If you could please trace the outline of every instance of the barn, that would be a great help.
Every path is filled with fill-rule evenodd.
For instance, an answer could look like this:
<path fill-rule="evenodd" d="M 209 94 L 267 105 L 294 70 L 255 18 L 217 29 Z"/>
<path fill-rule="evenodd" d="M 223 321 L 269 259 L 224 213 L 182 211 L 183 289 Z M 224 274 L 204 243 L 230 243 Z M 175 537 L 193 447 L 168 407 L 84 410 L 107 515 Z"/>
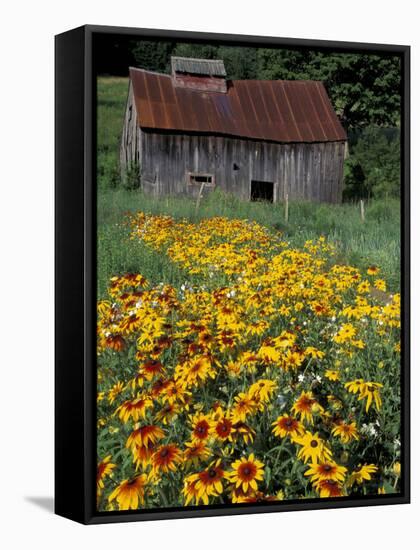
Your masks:
<path fill-rule="evenodd" d="M 224 61 L 171 57 L 171 74 L 163 74 L 137 68 L 129 68 L 130 82 L 120 150 L 120 163 L 123 177 L 135 174 L 144 192 L 154 195 L 198 196 L 217 187 L 246 200 L 265 200 L 276 202 L 286 198 L 337 203 L 341 201 L 343 182 L 343 168 L 347 136 L 333 108 L 323 84 L 317 81 L 253 80 L 227 80 Z"/>

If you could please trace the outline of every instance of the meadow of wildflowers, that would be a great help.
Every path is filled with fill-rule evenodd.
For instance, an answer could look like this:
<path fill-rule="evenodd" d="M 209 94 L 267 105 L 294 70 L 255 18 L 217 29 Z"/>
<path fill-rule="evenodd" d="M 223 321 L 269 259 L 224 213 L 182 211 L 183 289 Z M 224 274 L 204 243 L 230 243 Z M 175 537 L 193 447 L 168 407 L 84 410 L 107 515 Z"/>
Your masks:
<path fill-rule="evenodd" d="M 388 289 L 379 264 L 360 269 L 342 261 L 334 247 L 323 237 L 307 241 L 302 247 L 292 246 L 280 232 L 254 221 L 214 216 L 195 221 L 139 212 L 127 215 L 120 224 L 128 224 L 131 241 L 141 243 L 150 253 L 162 255 L 184 278 L 180 285 L 147 280 L 140 264 L 135 272 L 116 273 L 109 281 L 106 299 L 98 299 L 97 344 L 97 507 L 101 511 L 303 499 L 387 494 L 400 490 L 400 296 Z"/>

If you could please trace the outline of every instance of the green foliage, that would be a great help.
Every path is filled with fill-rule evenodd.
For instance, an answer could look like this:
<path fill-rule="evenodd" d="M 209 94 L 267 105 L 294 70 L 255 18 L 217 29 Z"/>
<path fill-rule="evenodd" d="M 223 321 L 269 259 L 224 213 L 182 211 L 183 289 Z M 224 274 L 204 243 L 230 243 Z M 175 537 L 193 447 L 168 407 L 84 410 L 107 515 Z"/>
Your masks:
<path fill-rule="evenodd" d="M 138 41 L 132 40 L 130 43 L 131 53 L 133 61 L 133 65 L 139 67 L 149 70 L 161 72 L 170 72 L 170 55 L 173 54 L 173 48 L 174 46 L 172 42 L 154 41 Z"/>
<path fill-rule="evenodd" d="M 350 145 L 350 155 L 346 162 L 345 173 L 345 187 L 344 198 L 383 198 L 400 196 L 400 139 L 398 129 L 393 132 L 378 128 L 368 128 L 353 137 L 353 141 Z"/>
<path fill-rule="evenodd" d="M 185 57 L 197 58 L 204 59 L 218 59 L 218 47 L 210 45 L 187 43 L 177 43 L 172 51 L 172 55 L 176 56 Z"/>
<path fill-rule="evenodd" d="M 398 126 L 400 121 L 401 84 L 400 71 L 400 58 L 395 56 L 364 54 L 324 53 L 308 50 L 298 51 L 282 49 L 263 49 L 257 49 L 258 63 L 258 77 L 268 79 L 298 79 L 323 81 L 336 111 L 345 127 L 350 128 L 357 128 L 369 126 Z"/>
<path fill-rule="evenodd" d="M 122 180 L 122 188 L 129 190 L 136 190 L 140 189 L 141 185 L 141 176 L 140 167 L 137 165 L 131 165 L 126 171 Z"/>

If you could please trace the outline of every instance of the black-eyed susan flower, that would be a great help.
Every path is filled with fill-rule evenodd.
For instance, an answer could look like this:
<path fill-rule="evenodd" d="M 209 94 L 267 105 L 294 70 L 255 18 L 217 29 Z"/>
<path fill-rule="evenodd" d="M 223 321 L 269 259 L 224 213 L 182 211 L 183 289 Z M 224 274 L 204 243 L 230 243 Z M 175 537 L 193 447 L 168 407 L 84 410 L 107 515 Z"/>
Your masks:
<path fill-rule="evenodd" d="M 378 467 L 373 464 L 366 464 L 362 465 L 359 465 L 358 468 L 351 473 L 348 480 L 348 485 L 351 486 L 355 483 L 360 485 L 365 481 L 369 481 L 372 479 L 372 475 L 378 471 Z"/>
<path fill-rule="evenodd" d="M 365 294 L 369 292 L 370 290 L 370 285 L 368 281 L 363 281 L 358 285 L 357 290 L 357 292 L 360 294 Z"/>
<path fill-rule="evenodd" d="M 213 418 L 211 425 L 211 435 L 217 440 L 222 442 L 231 441 L 235 431 L 232 421 L 228 412 L 224 412 L 220 407 L 216 412 Z"/>
<path fill-rule="evenodd" d="M 382 279 L 376 279 L 374 282 L 374 287 L 382 292 L 385 292 L 386 290 L 386 282 Z"/>
<path fill-rule="evenodd" d="M 328 369 L 325 371 L 325 376 L 328 380 L 333 381 L 338 381 L 340 378 L 340 370 Z"/>
<path fill-rule="evenodd" d="M 357 427 L 355 422 L 348 423 L 344 422 L 340 422 L 334 427 L 332 431 L 332 435 L 340 437 L 343 443 L 348 443 L 352 440 L 358 440 L 359 438 Z"/>
<path fill-rule="evenodd" d="M 174 444 L 169 444 L 167 445 L 161 445 L 153 454 L 151 458 L 152 468 L 154 474 L 159 473 L 167 473 L 171 471 L 176 471 L 177 465 L 183 461 L 182 451 Z"/>
<path fill-rule="evenodd" d="M 199 463 L 208 459 L 211 455 L 210 450 L 206 445 L 204 441 L 200 440 L 193 440 L 195 441 L 186 442 L 183 456 L 186 464 L 191 465 L 197 467 Z"/>
<path fill-rule="evenodd" d="M 219 459 L 210 464 L 206 469 L 198 473 L 190 475 L 185 479 L 190 483 L 194 482 L 194 491 L 196 491 L 196 499 L 198 504 L 201 500 L 205 505 L 209 504 L 209 496 L 217 496 L 223 493 L 223 484 L 222 482 L 225 477 L 225 472 L 221 465 L 221 460 Z"/>
<path fill-rule="evenodd" d="M 348 323 L 346 323 L 341 326 L 337 333 L 333 338 L 333 339 L 336 343 L 341 344 L 349 341 L 353 339 L 356 334 L 356 329 L 352 324 Z"/>
<path fill-rule="evenodd" d="M 294 437 L 293 441 L 301 446 L 296 456 L 306 464 L 309 460 L 313 463 L 323 462 L 327 460 L 331 460 L 332 454 L 331 450 L 327 446 L 324 440 L 320 438 L 318 434 L 313 434 L 307 430 L 304 435 Z"/>
<path fill-rule="evenodd" d="M 252 414 L 257 410 L 257 405 L 254 399 L 247 393 L 241 392 L 234 399 L 234 405 L 231 412 L 232 416 L 233 423 L 240 422 L 245 422 L 248 415 Z"/>
<path fill-rule="evenodd" d="M 365 382 L 362 390 L 361 388 L 360 394 L 358 400 L 366 399 L 366 411 L 367 413 L 372 403 L 374 402 L 375 406 L 378 411 L 380 410 L 382 405 L 382 401 L 380 393 L 380 390 L 383 386 L 383 384 L 375 382 Z"/>
<path fill-rule="evenodd" d="M 171 403 L 167 402 L 160 410 L 156 412 L 155 417 L 156 421 L 161 422 L 165 425 L 170 425 L 174 418 L 178 415 L 181 410 L 181 406 L 176 403 Z"/>
<path fill-rule="evenodd" d="M 364 388 L 365 383 L 363 379 L 359 378 L 345 383 L 344 385 L 347 390 L 351 393 L 356 394 L 362 392 Z"/>
<path fill-rule="evenodd" d="M 262 345 L 258 351 L 258 358 L 266 364 L 275 363 L 279 363 L 281 356 L 281 352 L 273 346 L 265 344 L 266 345 Z"/>
<path fill-rule="evenodd" d="M 151 448 L 161 439 L 165 436 L 164 432 L 159 426 L 155 425 L 146 425 L 138 428 L 133 431 L 129 436 L 126 443 L 126 447 L 131 449 L 135 449 L 136 447 Z"/>
<path fill-rule="evenodd" d="M 274 502 L 281 500 L 275 495 L 266 494 L 261 491 L 257 491 L 246 495 L 240 496 L 236 499 L 238 503 L 253 503 Z"/>
<path fill-rule="evenodd" d="M 133 462 L 137 470 L 141 468 L 145 469 L 151 462 L 151 459 L 155 450 L 155 446 L 150 444 L 144 447 L 140 446 L 135 446 L 131 448 L 131 450 L 133 457 Z"/>
<path fill-rule="evenodd" d="M 120 381 L 115 384 L 112 387 L 108 392 L 107 395 L 109 403 L 112 404 L 119 395 L 123 392 L 124 388 L 124 384 Z"/>
<path fill-rule="evenodd" d="M 178 366 L 175 371 L 175 378 L 186 388 L 196 387 L 205 382 L 208 377 L 213 378 L 215 377 L 215 371 L 212 366 L 210 359 L 204 355 L 200 357 L 197 357 Z"/>
<path fill-rule="evenodd" d="M 301 420 L 313 424 L 313 415 L 317 412 L 321 412 L 324 410 L 314 397 L 312 391 L 305 392 L 304 390 L 299 397 L 295 402 L 292 407 L 292 411 L 297 415 L 299 415 Z"/>
<path fill-rule="evenodd" d="M 322 498 L 339 497 L 343 496 L 343 485 L 339 482 L 335 480 L 331 479 L 322 479 L 315 484 L 315 487 L 319 493 L 320 497 Z"/>
<path fill-rule="evenodd" d="M 170 385 L 171 381 L 163 378 L 160 378 L 153 382 L 150 393 L 150 397 L 153 399 L 156 399 L 162 396 L 162 395 L 165 391 L 166 388 Z"/>
<path fill-rule="evenodd" d="M 139 372 L 146 380 L 150 381 L 156 377 L 160 376 L 164 373 L 164 369 L 163 365 L 159 360 L 155 359 L 150 359 L 145 362 L 139 367 Z"/>
<path fill-rule="evenodd" d="M 120 352 L 125 349 L 126 345 L 126 341 L 125 341 L 124 337 L 119 334 L 110 334 L 106 337 L 105 341 L 105 345 L 109 348 L 113 350 L 113 351 Z"/>
<path fill-rule="evenodd" d="M 244 502 L 246 497 L 255 494 L 255 491 L 254 491 L 250 489 L 246 492 L 243 491 L 242 487 L 238 487 L 238 488 L 234 485 L 233 485 L 229 487 L 229 497 L 232 503 L 234 504 L 238 503 L 242 503 Z"/>
<path fill-rule="evenodd" d="M 211 417 L 199 412 L 195 416 L 190 417 L 192 430 L 191 436 L 193 440 L 204 441 L 209 437 L 212 426 L 212 422 Z"/>
<path fill-rule="evenodd" d="M 267 379 L 260 379 L 250 386 L 248 393 L 251 398 L 255 400 L 259 404 L 263 404 L 267 403 L 271 400 L 272 396 L 275 391 L 277 387 L 277 383 L 275 381 Z"/>
<path fill-rule="evenodd" d="M 305 349 L 305 355 L 306 355 L 314 359 L 321 359 L 325 357 L 325 352 L 322 351 L 312 346 L 310 346 Z"/>
<path fill-rule="evenodd" d="M 149 397 L 145 396 L 139 396 L 136 398 L 131 400 L 127 400 L 118 407 L 115 412 L 124 423 L 126 423 L 131 419 L 135 422 L 146 417 L 147 410 L 153 407 L 153 402 Z"/>
<path fill-rule="evenodd" d="M 235 488 L 242 488 L 243 492 L 246 494 L 249 488 L 257 492 L 258 488 L 257 482 L 263 480 L 264 476 L 264 464 L 255 458 L 253 452 L 247 457 L 242 457 L 231 464 L 232 471 L 228 472 L 227 476 L 231 483 L 235 484 Z"/>
<path fill-rule="evenodd" d="M 108 454 L 103 460 L 98 463 L 96 480 L 97 486 L 97 495 L 99 496 L 104 488 L 104 480 L 106 476 L 110 476 L 113 471 L 117 466 L 111 462 L 112 456 Z"/>
<path fill-rule="evenodd" d="M 184 388 L 181 384 L 174 381 L 170 381 L 170 382 L 163 390 L 161 394 L 162 400 L 163 403 L 167 402 L 170 404 L 181 403 L 188 411 L 188 403 L 192 395 L 189 391 Z"/>
<path fill-rule="evenodd" d="M 197 479 L 194 473 L 193 475 L 187 477 L 184 481 L 183 490 L 182 488 L 182 493 L 184 497 L 184 505 L 187 506 L 193 502 L 197 504 L 199 503 L 199 490 L 197 486 Z"/>
<path fill-rule="evenodd" d="M 116 499 L 119 510 L 139 509 L 139 505 L 144 505 L 145 486 L 146 488 L 147 478 L 146 474 L 142 474 L 130 479 L 123 480 L 109 496 L 107 501 L 111 502 Z"/>
<path fill-rule="evenodd" d="M 272 424 L 273 428 L 272 430 L 275 435 L 282 438 L 288 436 L 291 438 L 295 438 L 303 434 L 305 430 L 301 422 L 294 417 L 286 414 L 283 414 L 276 419 Z"/>
<path fill-rule="evenodd" d="M 235 431 L 234 436 L 235 434 L 235 439 L 239 439 L 240 436 L 246 445 L 253 443 L 256 433 L 254 429 L 250 426 L 244 422 L 236 422 L 233 427 Z"/>
<path fill-rule="evenodd" d="M 372 265 L 367 268 L 367 274 L 370 275 L 375 275 L 379 274 L 380 269 L 378 268 L 380 267 Z"/>
<path fill-rule="evenodd" d="M 320 481 L 329 480 L 340 482 L 344 481 L 347 470 L 344 466 L 340 466 L 334 460 L 329 460 L 318 463 L 311 463 L 309 469 L 305 472 L 304 476 L 311 476 L 311 483 L 316 483 Z"/>

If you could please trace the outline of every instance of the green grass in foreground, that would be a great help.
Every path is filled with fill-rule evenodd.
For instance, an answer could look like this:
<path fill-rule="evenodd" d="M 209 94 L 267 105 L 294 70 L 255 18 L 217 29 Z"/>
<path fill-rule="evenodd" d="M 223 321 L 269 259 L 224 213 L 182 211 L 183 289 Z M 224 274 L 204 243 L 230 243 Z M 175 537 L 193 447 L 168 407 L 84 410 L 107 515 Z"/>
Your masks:
<path fill-rule="evenodd" d="M 153 214 L 168 214 L 176 218 L 186 218 L 193 221 L 208 217 L 219 216 L 254 220 L 272 230 L 281 232 L 284 238 L 293 246 L 302 246 L 307 239 L 315 239 L 323 235 L 338 248 L 338 262 L 355 266 L 363 270 L 370 265 L 381 266 L 381 276 L 386 279 L 389 291 L 399 291 L 400 263 L 400 229 L 399 200 L 375 201 L 367 205 L 365 223 L 361 222 L 359 207 L 354 204 L 330 205 L 305 202 L 294 202 L 289 205 L 289 220 L 287 225 L 284 220 L 284 206 L 280 204 L 259 203 L 243 201 L 219 192 L 214 193 L 203 200 L 196 215 L 195 202 L 189 199 L 148 197 L 137 191 L 117 190 L 100 190 L 98 194 L 98 297 L 105 298 L 107 285 L 111 276 L 129 272 L 140 272 L 153 283 L 164 282 L 179 284 L 185 281 L 186 275 L 163 255 L 155 252 L 141 242 L 129 240 L 129 228 L 122 223 L 127 212 L 142 211 Z"/>

